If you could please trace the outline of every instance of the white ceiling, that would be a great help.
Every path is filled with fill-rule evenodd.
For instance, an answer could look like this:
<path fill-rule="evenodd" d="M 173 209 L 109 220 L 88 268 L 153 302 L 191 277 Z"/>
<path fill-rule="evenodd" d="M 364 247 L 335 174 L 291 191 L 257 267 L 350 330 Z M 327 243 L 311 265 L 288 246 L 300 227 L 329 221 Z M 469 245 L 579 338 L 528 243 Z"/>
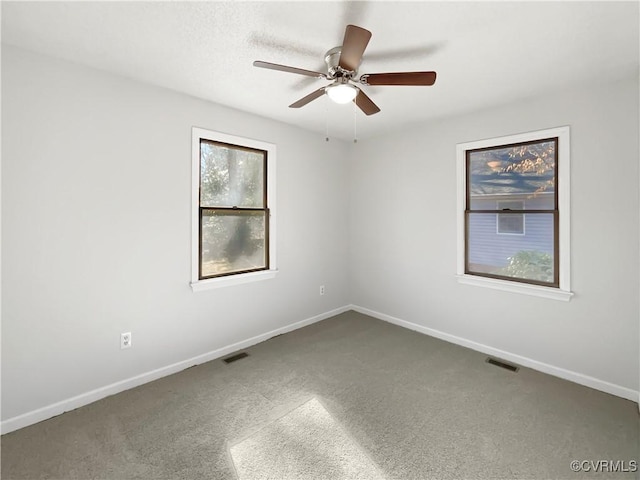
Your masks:
<path fill-rule="evenodd" d="M 369 29 L 373 33 L 359 73 L 434 70 L 439 74 L 434 87 L 362 87 L 382 110 L 369 118 L 357 111 L 357 131 L 360 138 L 399 128 L 409 123 L 480 109 L 572 85 L 602 83 L 625 76 L 638 75 L 639 12 L 636 2 L 405 2 L 2 2 L 2 42 L 83 64 L 309 129 L 324 135 L 328 116 L 331 137 L 353 138 L 354 110 L 352 104 L 341 106 L 331 104 L 325 96 L 300 109 L 289 109 L 288 105 L 328 82 L 322 80 L 252 67 L 255 59 L 324 72 L 324 52 L 341 44 L 345 26 L 350 23 Z"/>

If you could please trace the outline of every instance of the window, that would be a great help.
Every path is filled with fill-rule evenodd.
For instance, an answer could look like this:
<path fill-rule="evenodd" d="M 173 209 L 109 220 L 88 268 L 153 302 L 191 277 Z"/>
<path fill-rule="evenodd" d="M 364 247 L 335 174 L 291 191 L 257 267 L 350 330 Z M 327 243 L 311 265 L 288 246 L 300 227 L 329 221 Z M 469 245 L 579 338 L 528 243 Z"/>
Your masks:
<path fill-rule="evenodd" d="M 525 235 L 524 224 L 524 214 L 496 214 L 496 228 L 497 234 L 512 235 Z M 524 201 L 497 201 L 497 210 L 524 210 Z"/>
<path fill-rule="evenodd" d="M 458 278 L 459 282 L 565 300 L 570 299 L 569 278 L 569 127 L 548 130 L 457 145 L 458 163 Z"/>
<path fill-rule="evenodd" d="M 274 226 L 274 193 L 275 145 L 197 128 L 193 128 L 192 150 L 193 190 L 192 288 L 198 290 L 273 277 L 275 273 Z"/>

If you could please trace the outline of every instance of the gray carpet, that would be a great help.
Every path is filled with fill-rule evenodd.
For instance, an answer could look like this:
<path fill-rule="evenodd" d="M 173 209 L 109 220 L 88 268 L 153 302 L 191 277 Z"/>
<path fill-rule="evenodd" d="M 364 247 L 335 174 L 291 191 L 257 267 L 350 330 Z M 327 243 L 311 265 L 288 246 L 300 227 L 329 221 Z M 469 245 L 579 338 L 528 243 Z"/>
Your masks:
<path fill-rule="evenodd" d="M 375 464 L 331 415 L 317 398 L 313 398 L 277 420 L 230 447 L 230 452 L 239 480 L 265 480 L 270 479 L 291 480 L 311 478 L 329 478 L 337 480 L 384 480 L 383 476 Z"/>
<path fill-rule="evenodd" d="M 484 355 L 353 312 L 349 312 L 246 349 L 250 356 L 228 365 L 218 359 L 1 437 L 2 478 L 117 479 L 237 479 L 229 449 L 316 397 L 337 424 L 388 479 L 511 478 L 639 478 L 635 473 L 575 474 L 569 469 L 571 460 L 638 460 L 640 421 L 635 403 L 524 368 L 516 374 L 485 363 Z"/>

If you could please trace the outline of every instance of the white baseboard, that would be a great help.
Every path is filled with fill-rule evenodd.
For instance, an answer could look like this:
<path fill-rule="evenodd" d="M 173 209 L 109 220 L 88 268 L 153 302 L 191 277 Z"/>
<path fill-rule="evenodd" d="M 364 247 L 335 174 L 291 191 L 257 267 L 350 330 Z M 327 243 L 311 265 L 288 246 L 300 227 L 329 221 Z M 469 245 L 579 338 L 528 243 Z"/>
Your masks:
<path fill-rule="evenodd" d="M 271 331 L 204 354 L 200 355 L 99 388 L 6 420 L 0 423 L 0 431 L 2 435 L 42 421 L 89 404 L 101 399 L 178 372 L 190 367 L 223 357 L 238 350 L 244 349 L 278 335 L 295 330 L 350 310 L 351 306 L 344 306 Z"/>
<path fill-rule="evenodd" d="M 544 363 L 539 361 L 501 350 L 463 338 L 413 323 L 385 314 L 352 304 L 351 309 L 360 313 L 409 329 L 490 355 L 554 376 L 582 385 L 639 403 L 640 409 L 639 392 L 589 376 Z"/>

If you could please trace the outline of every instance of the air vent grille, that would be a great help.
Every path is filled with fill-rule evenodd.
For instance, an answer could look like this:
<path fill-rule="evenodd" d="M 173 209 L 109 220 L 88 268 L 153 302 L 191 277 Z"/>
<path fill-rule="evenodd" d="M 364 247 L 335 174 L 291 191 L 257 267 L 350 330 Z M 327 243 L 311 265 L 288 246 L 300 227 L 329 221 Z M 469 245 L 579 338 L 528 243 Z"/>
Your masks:
<path fill-rule="evenodd" d="M 517 372 L 520 368 L 516 366 L 502 361 L 494 358 L 489 357 L 486 359 L 486 363 L 488 363 L 492 365 L 500 367 L 513 372 Z"/>
<path fill-rule="evenodd" d="M 246 352 L 242 352 L 226 358 L 222 360 L 228 364 L 236 361 L 249 356 Z"/>

